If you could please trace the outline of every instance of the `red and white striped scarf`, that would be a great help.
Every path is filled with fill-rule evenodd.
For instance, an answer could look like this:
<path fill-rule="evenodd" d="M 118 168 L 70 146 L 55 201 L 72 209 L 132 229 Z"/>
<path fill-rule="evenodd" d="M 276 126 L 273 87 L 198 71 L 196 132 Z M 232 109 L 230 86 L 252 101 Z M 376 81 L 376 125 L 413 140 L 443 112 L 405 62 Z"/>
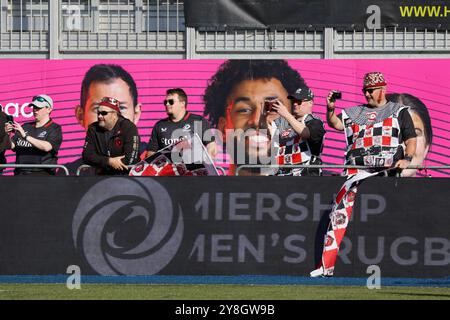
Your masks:
<path fill-rule="evenodd" d="M 349 176 L 345 183 L 343 185 L 335 198 L 330 216 L 330 220 L 325 237 L 321 263 L 318 268 L 310 273 L 311 277 L 326 276 L 332 276 L 334 272 L 334 269 L 340 245 L 345 234 L 347 226 L 352 214 L 354 202 L 357 192 L 358 187 L 362 181 L 370 177 L 378 175 L 382 172 L 390 169 L 382 170 L 373 173 L 361 170 L 356 174 Z"/>

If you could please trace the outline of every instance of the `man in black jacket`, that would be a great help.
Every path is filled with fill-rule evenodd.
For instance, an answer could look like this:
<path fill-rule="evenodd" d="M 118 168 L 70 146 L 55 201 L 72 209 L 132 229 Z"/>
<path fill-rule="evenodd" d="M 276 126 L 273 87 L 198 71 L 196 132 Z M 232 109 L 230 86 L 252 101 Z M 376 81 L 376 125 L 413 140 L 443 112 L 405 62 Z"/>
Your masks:
<path fill-rule="evenodd" d="M 120 112 L 120 104 L 119 100 L 109 97 L 104 97 L 99 104 L 97 115 L 98 121 L 89 125 L 82 156 L 85 163 L 96 168 L 97 174 L 104 175 L 126 175 L 129 171 L 129 166 L 135 164 L 139 158 L 139 136 L 137 127 L 129 120 L 123 117 Z"/>

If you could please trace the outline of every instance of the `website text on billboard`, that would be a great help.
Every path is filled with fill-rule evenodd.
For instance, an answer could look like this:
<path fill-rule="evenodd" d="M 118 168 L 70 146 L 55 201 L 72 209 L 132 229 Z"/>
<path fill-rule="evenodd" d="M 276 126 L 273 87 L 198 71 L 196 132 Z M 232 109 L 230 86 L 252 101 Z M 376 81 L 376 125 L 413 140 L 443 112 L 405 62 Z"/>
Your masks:
<path fill-rule="evenodd" d="M 450 17 L 450 9 L 446 6 L 431 6 L 426 5 L 422 6 L 399 6 L 400 13 L 402 18 L 412 18 L 410 17 L 419 18 L 435 18 L 433 17 L 440 18 L 447 17 L 447 13 Z"/>

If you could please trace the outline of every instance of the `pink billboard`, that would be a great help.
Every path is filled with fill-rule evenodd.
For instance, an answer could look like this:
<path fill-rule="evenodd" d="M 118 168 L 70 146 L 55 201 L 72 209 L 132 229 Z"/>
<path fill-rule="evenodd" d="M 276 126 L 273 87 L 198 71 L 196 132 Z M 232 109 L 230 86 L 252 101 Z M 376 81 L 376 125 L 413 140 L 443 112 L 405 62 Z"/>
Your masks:
<path fill-rule="evenodd" d="M 85 130 L 75 115 L 76 106 L 80 103 L 80 89 L 83 78 L 87 70 L 95 64 L 103 63 L 120 65 L 131 74 L 137 84 L 138 94 L 138 101 L 142 106 L 142 113 L 137 124 L 142 141 L 148 142 L 154 124 L 159 120 L 166 117 L 163 102 L 167 88 L 182 87 L 189 96 L 188 110 L 193 113 L 203 115 L 204 111 L 203 95 L 210 79 L 225 60 L 22 60 L 0 60 L 2 72 L 0 95 L 0 103 L 6 113 L 14 116 L 15 120 L 22 123 L 33 119 L 31 109 L 28 105 L 34 95 L 47 94 L 53 98 L 55 107 L 52 116 L 53 120 L 63 127 L 63 141 L 59 154 L 59 164 L 66 164 L 80 158 L 85 136 Z M 288 60 L 289 65 L 298 72 L 315 94 L 314 113 L 326 121 L 325 115 L 326 105 L 325 98 L 332 89 L 343 91 L 343 97 L 337 104 L 338 110 L 366 102 L 361 90 L 363 75 L 370 71 L 379 71 L 383 73 L 388 83 L 388 92 L 407 93 L 419 98 L 427 107 L 430 115 L 433 134 L 432 144 L 423 165 L 431 166 L 450 165 L 450 142 L 448 125 L 450 121 L 449 100 L 450 96 L 450 81 L 448 75 L 450 68 L 450 60 L 444 59 L 424 60 L 426 59 L 378 60 L 355 59 L 353 60 Z M 345 141 L 343 133 L 335 131 L 326 125 L 327 130 L 323 158 L 325 164 L 343 165 Z M 450 176 L 450 170 L 438 170 L 419 171 L 418 176 L 430 175 L 434 177 Z M 225 157 L 219 156 L 216 160 L 218 165 L 226 167 Z M 14 153 L 7 151 L 7 163 L 14 163 Z"/>

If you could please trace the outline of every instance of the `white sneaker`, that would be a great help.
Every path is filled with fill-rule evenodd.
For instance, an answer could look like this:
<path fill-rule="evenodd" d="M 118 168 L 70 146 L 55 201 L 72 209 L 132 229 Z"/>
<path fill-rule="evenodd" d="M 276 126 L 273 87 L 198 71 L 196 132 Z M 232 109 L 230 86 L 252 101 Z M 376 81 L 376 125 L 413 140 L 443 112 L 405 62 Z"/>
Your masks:
<path fill-rule="evenodd" d="M 310 277 L 322 277 L 324 276 L 324 272 L 323 267 L 321 267 L 317 269 L 312 271 L 311 273 L 310 271 Z"/>
<path fill-rule="evenodd" d="M 319 268 L 310 272 L 310 277 L 332 277 L 333 275 L 334 268 L 331 268 L 326 270 L 322 267 Z"/>

